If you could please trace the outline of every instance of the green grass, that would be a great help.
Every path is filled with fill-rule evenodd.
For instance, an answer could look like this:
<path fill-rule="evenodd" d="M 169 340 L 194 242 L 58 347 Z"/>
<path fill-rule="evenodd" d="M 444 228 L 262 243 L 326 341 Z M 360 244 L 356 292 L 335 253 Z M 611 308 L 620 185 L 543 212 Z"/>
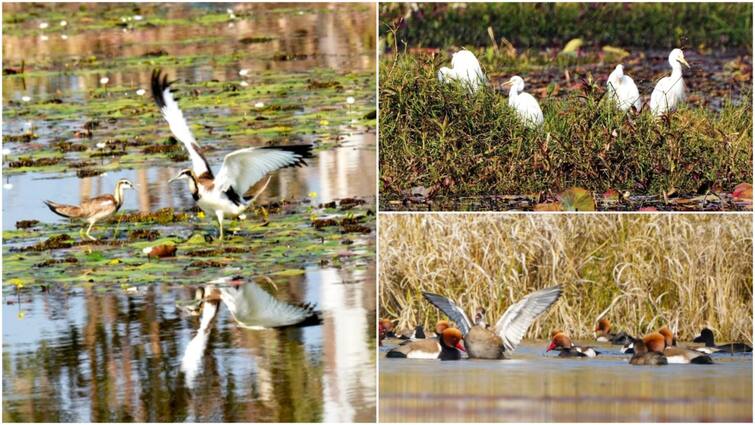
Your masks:
<path fill-rule="evenodd" d="M 491 26 L 496 37 L 504 37 L 518 47 L 562 46 L 572 38 L 582 37 L 590 43 L 655 48 L 685 47 L 703 45 L 721 48 L 752 48 L 752 3 L 472 3 L 466 4 L 452 3 L 420 4 L 411 12 L 407 3 L 380 3 L 380 36 L 386 38 L 388 47 L 393 45 L 392 27 L 398 29 L 396 36 L 400 42 L 412 46 L 439 47 L 471 45 L 478 46 L 491 44 L 487 29 Z"/>
<path fill-rule="evenodd" d="M 655 119 L 646 109 L 639 115 L 629 115 L 616 110 L 602 100 L 604 89 L 601 84 L 586 82 L 582 89 L 568 91 L 567 96 L 553 97 L 549 86 L 547 97 L 539 100 L 545 116 L 544 126 L 537 131 L 524 128 L 507 104 L 508 97 L 489 88 L 471 96 L 461 87 L 438 83 L 435 72 L 446 60 L 425 55 L 401 54 L 384 58 L 380 66 L 380 142 L 381 194 L 396 198 L 412 187 L 434 188 L 439 196 L 517 195 L 544 191 L 559 192 L 573 185 L 594 191 L 614 189 L 633 194 L 661 194 L 673 190 L 688 194 L 709 189 L 731 191 L 737 183 L 752 181 L 752 86 L 743 86 L 743 98 L 733 101 L 726 97 L 720 112 L 693 106 L 684 106 L 664 120 Z M 506 72 L 517 72 L 513 64 Z"/>
<path fill-rule="evenodd" d="M 510 214 L 445 214 L 401 215 L 393 214 L 381 217 L 379 225 L 379 259 L 380 317 L 399 320 L 399 329 L 423 323 L 428 326 L 445 317 L 421 297 L 421 290 L 448 296 L 469 310 L 481 305 L 487 309 L 489 322 L 494 322 L 510 305 L 536 289 L 561 284 L 564 290 L 562 297 L 528 332 L 528 338 L 546 338 L 552 329 L 564 330 L 576 338 L 590 338 L 597 320 L 605 316 L 618 328 L 639 336 L 665 325 L 678 325 L 678 336 L 684 341 L 691 340 L 704 325 L 713 329 L 720 340 L 752 340 L 752 218 L 750 214 L 540 214 L 536 215 Z"/>

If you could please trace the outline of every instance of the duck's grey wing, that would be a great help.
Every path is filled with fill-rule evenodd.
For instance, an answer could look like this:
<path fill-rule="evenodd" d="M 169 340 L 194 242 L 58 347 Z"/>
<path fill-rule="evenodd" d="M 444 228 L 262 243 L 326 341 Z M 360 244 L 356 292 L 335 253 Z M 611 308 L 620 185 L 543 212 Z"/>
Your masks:
<path fill-rule="evenodd" d="M 463 334 L 461 335 L 466 335 L 473 326 L 462 308 L 457 305 L 451 300 L 443 296 L 427 292 L 422 292 L 423 296 L 433 305 L 447 315 L 450 319 L 454 321 Z"/>
<path fill-rule="evenodd" d="M 555 286 L 530 293 L 522 299 L 509 307 L 497 322 L 495 326 L 495 333 L 502 339 L 506 351 L 511 352 L 518 346 L 530 325 L 556 301 L 557 301 L 562 292 L 561 286 Z"/>

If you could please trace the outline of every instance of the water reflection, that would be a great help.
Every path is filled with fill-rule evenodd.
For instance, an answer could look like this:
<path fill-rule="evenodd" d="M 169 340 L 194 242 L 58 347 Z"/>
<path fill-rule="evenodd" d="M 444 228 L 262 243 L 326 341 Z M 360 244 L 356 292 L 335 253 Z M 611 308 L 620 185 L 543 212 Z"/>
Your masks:
<path fill-rule="evenodd" d="M 194 207 L 194 202 L 187 188 L 181 183 L 169 184 L 168 180 L 180 171 L 180 166 L 139 168 L 134 170 L 122 170 L 98 176 L 79 179 L 75 176 L 58 178 L 51 174 L 41 174 L 28 173 L 4 177 L 4 183 L 12 183 L 12 188 L 3 190 L 3 228 L 12 229 L 17 221 L 25 219 L 35 219 L 47 222 L 54 222 L 60 219 L 41 203 L 45 199 L 52 199 L 59 203 L 78 204 L 84 199 L 111 192 L 119 178 L 127 178 L 136 184 L 136 190 L 127 192 L 123 210 L 153 211 L 158 208 L 169 207 L 184 209 Z M 316 153 L 316 158 L 308 161 L 309 167 L 283 169 L 273 174 L 270 184 L 257 200 L 260 204 L 282 199 L 299 199 L 308 197 L 312 192 L 317 194 L 316 203 L 351 197 L 362 197 L 374 199 L 375 191 L 376 171 L 375 133 L 347 136 L 342 147 Z M 215 165 L 221 163 L 222 159 L 216 157 L 214 153 L 208 160 Z"/>
<path fill-rule="evenodd" d="M 752 356 L 715 356 L 716 365 L 671 365 L 664 367 L 640 367 L 628 365 L 626 357 L 611 353 L 608 345 L 597 359 L 567 359 L 542 356 L 546 342 L 538 344 L 525 344 L 519 347 L 513 360 L 497 361 L 474 360 L 454 362 L 419 360 L 386 359 L 382 353 L 380 363 L 380 420 L 387 422 L 457 422 L 644 422 L 667 421 L 695 422 L 699 421 L 752 422 Z"/>
<path fill-rule="evenodd" d="M 175 306 L 195 297 L 194 289 L 156 283 L 135 296 L 89 288 L 21 294 L 20 302 L 3 307 L 3 421 L 247 421 L 310 421 L 335 420 L 367 422 L 375 420 L 374 333 L 374 268 L 361 271 L 308 269 L 305 275 L 277 281 L 276 297 L 290 303 L 313 302 L 323 310 L 323 326 L 276 330 L 252 331 L 240 328 L 224 307 L 215 314 L 205 308 L 203 317 L 188 316 Z M 184 356 L 193 346 L 197 353 L 192 359 Z M 16 296 L 5 294 L 4 302 L 15 302 Z"/>

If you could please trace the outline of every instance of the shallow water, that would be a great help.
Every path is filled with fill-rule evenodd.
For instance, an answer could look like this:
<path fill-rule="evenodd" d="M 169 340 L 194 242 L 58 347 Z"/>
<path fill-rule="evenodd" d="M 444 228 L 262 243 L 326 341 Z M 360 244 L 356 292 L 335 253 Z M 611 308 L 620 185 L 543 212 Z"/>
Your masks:
<path fill-rule="evenodd" d="M 194 288 L 155 284 L 129 296 L 122 291 L 105 292 L 96 287 L 66 291 L 61 289 L 5 296 L 3 312 L 3 421 L 87 422 L 92 421 L 246 421 L 375 421 L 374 340 L 374 268 L 359 272 L 308 268 L 306 274 L 277 281 L 276 297 L 293 303 L 310 302 L 323 312 L 323 325 L 296 329 L 255 331 L 238 328 L 223 304 L 209 332 L 206 349 L 199 353 L 197 378 L 190 380 L 180 368 L 190 341 L 196 336 L 199 320 L 176 309 L 176 302 L 194 298 Z"/>
<path fill-rule="evenodd" d="M 379 363 L 380 422 L 600 422 L 653 422 L 658 421 L 695 422 L 699 421 L 752 422 L 752 355 L 714 355 L 715 365 L 671 365 L 659 367 L 641 367 L 627 364 L 628 356 L 619 354 L 618 346 L 600 345 L 601 355 L 594 359 L 563 359 L 544 354 L 547 342 L 528 342 L 519 347 L 511 360 L 498 361 L 468 360 L 453 362 L 418 360 L 386 359 L 385 354 L 389 347 L 382 347 Z"/>

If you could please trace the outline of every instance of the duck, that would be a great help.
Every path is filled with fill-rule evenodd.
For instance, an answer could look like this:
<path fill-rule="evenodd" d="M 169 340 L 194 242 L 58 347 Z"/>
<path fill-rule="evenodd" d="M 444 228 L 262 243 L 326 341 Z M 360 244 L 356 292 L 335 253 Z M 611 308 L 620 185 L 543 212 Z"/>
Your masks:
<path fill-rule="evenodd" d="M 595 329 L 596 339 L 599 342 L 609 342 L 615 345 L 625 345 L 634 341 L 634 338 L 625 332 L 613 333 L 610 331 L 612 326 L 609 320 L 605 319 L 600 319 Z"/>
<path fill-rule="evenodd" d="M 712 358 L 705 353 L 696 350 L 677 346 L 675 338 L 672 331 L 666 326 L 664 326 L 657 332 L 664 337 L 665 349 L 664 347 L 663 353 L 670 364 L 713 364 Z"/>
<path fill-rule="evenodd" d="M 593 347 L 586 347 L 576 346 L 565 333 L 559 331 L 554 334 L 552 332 L 552 340 L 546 351 L 547 352 L 554 350 L 560 351 L 559 357 L 585 357 L 592 358 L 597 357 L 600 353 L 596 351 Z"/>
<path fill-rule="evenodd" d="M 473 53 L 465 49 L 456 52 L 452 56 L 452 68 L 443 67 L 438 71 L 437 76 L 440 82 L 447 83 L 453 81 L 457 81 L 463 84 L 470 92 L 474 93 L 481 87 L 485 85 L 486 81 L 485 75 L 482 70 L 479 62 Z"/>
<path fill-rule="evenodd" d="M 730 353 L 735 353 L 752 352 L 752 347 L 744 343 L 733 343 L 720 345 L 716 345 L 713 331 L 708 328 L 703 328 L 699 336 L 694 338 L 692 342 L 701 343 L 705 343 L 705 347 L 718 351 Z"/>
<path fill-rule="evenodd" d="M 610 100 L 611 98 L 618 108 L 623 111 L 627 111 L 634 106 L 637 111 L 641 111 L 642 101 L 638 89 L 633 79 L 624 73 L 624 69 L 622 64 L 618 64 L 608 77 L 607 84 L 607 89 Z"/>
<path fill-rule="evenodd" d="M 491 331 L 485 320 L 485 308 L 477 308 L 474 322 L 470 321 L 463 309 L 447 297 L 423 291 L 424 298 L 441 311 L 457 324 L 463 336 L 464 347 L 469 357 L 475 359 L 503 359 L 517 347 L 530 325 L 552 305 L 558 300 L 562 292 L 562 288 L 558 286 L 537 290 L 529 294 L 508 308 L 498 320 Z"/>
<path fill-rule="evenodd" d="M 158 70 L 154 70 L 151 77 L 151 89 L 153 98 L 163 117 L 167 122 L 174 137 L 180 141 L 188 153 L 192 163 L 192 167 L 180 171 L 170 182 L 186 180 L 193 199 L 206 215 L 216 219 L 219 227 L 219 240 L 223 240 L 224 233 L 223 222 L 225 218 L 245 218 L 244 213 L 270 181 L 270 176 L 256 195 L 248 203 L 243 196 L 250 188 L 270 173 L 281 168 L 307 166 L 306 159 L 312 158 L 312 145 L 306 144 L 243 148 L 227 154 L 219 171 L 215 176 L 192 133 L 176 101 L 173 97 L 167 77 Z"/>
<path fill-rule="evenodd" d="M 278 300 L 253 281 L 246 282 L 242 276 L 222 277 L 209 282 L 203 289 L 203 300 L 208 301 L 219 300 L 227 307 L 238 327 L 251 330 L 259 330 L 279 328 L 316 326 L 322 324 L 322 314 L 310 304 L 294 305 Z"/>
<path fill-rule="evenodd" d="M 544 121 L 544 116 L 539 104 L 535 98 L 528 93 L 524 92 L 525 82 L 520 76 L 513 76 L 507 81 L 503 83 L 503 87 L 510 86 L 508 103 L 510 107 L 514 109 L 522 122 L 529 128 L 535 128 L 541 126 Z"/>
<path fill-rule="evenodd" d="M 440 333 L 438 338 L 428 338 L 412 341 L 393 349 L 386 354 L 386 358 L 434 359 L 447 360 L 460 360 L 464 349 L 461 343 L 463 337 L 461 331 L 456 328 L 451 327 L 445 329 Z"/>
<path fill-rule="evenodd" d="M 671 75 L 660 79 L 656 85 L 651 95 L 650 102 L 650 108 L 653 115 L 660 116 L 676 109 L 680 103 L 684 101 L 686 88 L 683 80 L 682 65 L 686 66 L 689 70 L 690 66 L 687 62 L 681 49 L 676 48 L 671 51 L 668 58 L 668 62 L 672 69 Z"/>
<path fill-rule="evenodd" d="M 121 179 L 116 182 L 113 194 L 109 194 L 101 195 L 82 201 L 80 205 L 70 205 L 57 203 L 46 199 L 43 203 L 54 213 L 65 218 L 85 220 L 89 225 L 86 230 L 85 235 L 90 240 L 98 240 L 90 234 L 90 233 L 96 222 L 109 217 L 116 213 L 123 205 L 125 189 L 134 189 L 134 185 L 128 179 Z"/>
<path fill-rule="evenodd" d="M 637 339 L 633 341 L 634 353 L 629 362 L 632 365 L 667 365 L 668 361 L 664 355 L 654 351 L 650 351 L 643 340 L 644 339 Z"/>

